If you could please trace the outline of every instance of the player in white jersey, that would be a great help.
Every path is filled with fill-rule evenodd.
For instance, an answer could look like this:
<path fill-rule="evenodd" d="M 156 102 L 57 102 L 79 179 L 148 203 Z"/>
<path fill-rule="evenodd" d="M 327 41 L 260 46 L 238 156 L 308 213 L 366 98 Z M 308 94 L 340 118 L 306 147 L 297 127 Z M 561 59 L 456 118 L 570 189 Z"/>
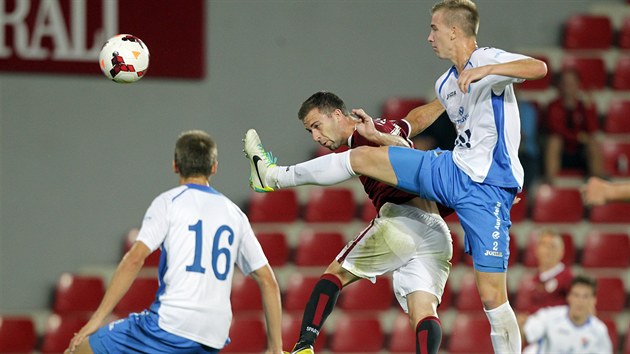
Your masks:
<path fill-rule="evenodd" d="M 164 192 L 156 198 L 146 212 L 137 240 L 121 261 L 99 307 L 88 322 L 71 341 L 67 353 L 217 353 L 229 342 L 228 333 L 232 318 L 230 295 L 234 269 L 237 265 L 245 275 L 251 274 L 260 287 L 267 324 L 268 353 L 278 354 L 282 352 L 281 333 L 281 308 L 279 288 L 273 273 L 245 215 L 236 205 L 209 185 L 210 178 L 217 170 L 217 147 L 207 133 L 200 131 L 190 131 L 182 134 L 176 142 L 173 169 L 179 176 L 179 186 Z M 102 327 L 103 322 L 129 288 L 142 266 L 145 258 L 158 248 L 162 250 L 159 268 L 159 288 L 154 302 L 149 309 Z"/>
<path fill-rule="evenodd" d="M 596 302 L 596 280 L 583 276 L 578 276 L 573 279 L 567 298 L 567 305 L 542 308 L 528 318 L 524 326 L 524 333 L 527 340 L 531 345 L 524 350 L 525 353 L 581 354 L 613 354 L 613 347 L 606 325 L 593 314 Z"/>
<path fill-rule="evenodd" d="M 487 316 L 491 325 L 491 336 L 494 350 L 498 353 L 519 353 L 521 349 L 521 338 L 515 314 L 508 301 L 506 274 L 509 254 L 510 209 L 518 190 L 522 187 L 523 173 L 517 154 L 520 137 L 520 124 L 512 84 L 526 79 L 540 79 L 548 73 L 545 63 L 539 60 L 494 49 L 478 49 L 476 39 L 479 22 L 479 15 L 475 4 L 469 0 L 442 0 L 432 7 L 431 29 L 428 40 L 437 56 L 451 61 L 454 65 L 436 83 L 437 99 L 427 105 L 443 106 L 458 131 L 457 144 L 453 152 L 435 151 L 421 151 L 399 147 L 359 147 L 343 153 L 324 156 L 327 169 L 311 174 L 311 184 L 335 184 L 357 175 L 367 176 L 455 209 L 465 233 L 465 251 L 473 256 L 477 287 Z M 259 188 L 272 188 L 278 176 L 290 171 L 278 171 L 272 161 L 266 159 L 260 166 L 262 184 Z M 428 106 L 422 106 L 411 111 L 407 117 L 412 119 Z M 425 127 L 434 122 L 438 116 L 427 116 Z M 362 110 L 355 110 L 355 114 L 369 118 Z"/>

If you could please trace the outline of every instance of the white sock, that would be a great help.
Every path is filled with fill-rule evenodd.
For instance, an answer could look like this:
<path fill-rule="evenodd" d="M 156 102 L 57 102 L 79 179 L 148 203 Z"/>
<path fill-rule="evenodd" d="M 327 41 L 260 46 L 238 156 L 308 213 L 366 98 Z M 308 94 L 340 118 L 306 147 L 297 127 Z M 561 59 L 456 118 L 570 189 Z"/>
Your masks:
<path fill-rule="evenodd" d="M 308 184 L 321 185 L 323 186 L 336 184 L 344 181 L 356 176 L 351 167 L 350 160 L 350 151 L 346 151 L 341 153 L 331 153 L 299 164 L 288 166 L 278 166 L 269 173 L 268 179 L 269 185 L 279 188 L 298 186 Z"/>
<path fill-rule="evenodd" d="M 491 326 L 491 338 L 495 354 L 496 353 L 521 354 L 521 336 L 515 314 L 508 301 L 494 309 L 488 310 L 484 310 Z"/>

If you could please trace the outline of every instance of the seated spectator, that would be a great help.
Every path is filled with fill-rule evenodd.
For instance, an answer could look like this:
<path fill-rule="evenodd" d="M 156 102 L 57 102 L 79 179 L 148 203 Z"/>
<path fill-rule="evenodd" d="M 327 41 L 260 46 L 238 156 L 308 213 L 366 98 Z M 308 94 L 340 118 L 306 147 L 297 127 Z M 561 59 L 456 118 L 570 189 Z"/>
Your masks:
<path fill-rule="evenodd" d="M 551 183 L 562 169 L 576 169 L 591 176 L 602 176 L 602 170 L 601 149 L 595 135 L 599 129 L 598 119 L 595 105 L 591 100 L 581 89 L 580 77 L 575 70 L 566 70 L 561 73 L 558 87 L 559 97 L 549 104 L 547 113 L 548 133 L 545 155 L 545 173 L 547 182 Z"/>
<path fill-rule="evenodd" d="M 564 305 L 542 308 L 527 319 L 522 331 L 529 345 L 522 353 L 590 353 L 613 354 L 613 348 L 607 327 L 603 322 L 594 315 L 596 300 L 596 283 L 594 279 L 583 276 L 577 276 L 572 280 L 567 298 L 568 305 Z"/>
<path fill-rule="evenodd" d="M 518 105 L 521 121 L 521 142 L 519 148 L 519 158 L 524 170 L 524 182 L 523 186 L 525 190 L 529 190 L 533 183 L 538 179 L 540 172 L 540 156 L 538 134 L 539 136 L 538 125 L 538 108 L 531 102 L 526 100 L 518 99 Z"/>

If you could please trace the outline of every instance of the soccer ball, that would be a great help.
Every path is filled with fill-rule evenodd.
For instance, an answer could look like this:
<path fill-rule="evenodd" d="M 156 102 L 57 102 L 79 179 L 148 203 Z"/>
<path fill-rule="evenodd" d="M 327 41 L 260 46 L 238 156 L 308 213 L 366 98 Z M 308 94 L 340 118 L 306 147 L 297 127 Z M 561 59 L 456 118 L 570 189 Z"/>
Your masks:
<path fill-rule="evenodd" d="M 149 52 L 148 48 L 143 41 L 139 38 L 130 34 L 119 34 L 106 41 L 101 50 L 99 56 L 99 62 L 101 70 L 106 77 L 118 83 L 133 83 L 145 76 L 149 66 Z"/>

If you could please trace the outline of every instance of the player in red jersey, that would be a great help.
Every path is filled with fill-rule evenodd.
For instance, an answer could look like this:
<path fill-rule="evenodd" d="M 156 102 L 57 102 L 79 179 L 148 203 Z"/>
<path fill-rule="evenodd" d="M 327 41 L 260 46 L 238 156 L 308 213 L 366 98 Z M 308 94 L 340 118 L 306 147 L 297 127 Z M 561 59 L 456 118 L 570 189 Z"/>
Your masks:
<path fill-rule="evenodd" d="M 442 218 L 436 203 L 402 191 L 368 177 L 359 176 L 366 192 L 378 211 L 378 215 L 355 239 L 348 243 L 326 270 L 312 291 L 304 312 L 299 341 L 294 347 L 292 354 L 313 354 L 313 345 L 325 320 L 332 311 L 342 288 L 362 278 L 375 282 L 377 277 L 387 272 L 393 272 L 393 284 L 396 297 L 404 311 L 409 314 L 411 325 L 416 334 L 416 353 L 437 353 L 442 335 L 441 324 L 436 313 L 451 266 L 452 241 L 448 227 Z M 408 138 L 424 128 L 426 117 L 437 116 L 443 112 L 442 106 L 433 102 L 409 115 L 405 120 L 361 119 L 353 117 L 339 97 L 329 92 L 317 92 L 302 104 L 298 116 L 315 141 L 329 149 L 334 150 L 346 145 L 352 148 L 359 146 L 398 145 L 412 147 L 412 143 Z M 276 169 L 285 171 L 282 178 L 270 182 L 250 184 L 254 190 L 262 192 L 305 184 L 306 180 L 314 178 L 313 171 L 327 168 L 327 162 L 317 166 L 319 159 Z M 253 178 L 259 178 L 258 163 L 260 159 L 274 158 L 263 151 L 257 133 L 250 129 L 245 138 L 245 151 L 251 162 Z"/>

